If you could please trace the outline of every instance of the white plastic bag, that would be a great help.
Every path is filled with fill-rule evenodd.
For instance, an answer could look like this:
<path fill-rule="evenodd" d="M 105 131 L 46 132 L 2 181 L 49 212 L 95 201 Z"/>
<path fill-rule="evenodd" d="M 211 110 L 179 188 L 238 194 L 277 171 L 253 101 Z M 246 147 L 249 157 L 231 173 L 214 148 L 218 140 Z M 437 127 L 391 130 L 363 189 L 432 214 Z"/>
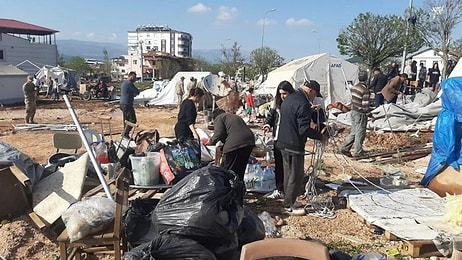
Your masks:
<path fill-rule="evenodd" d="M 115 202 L 108 198 L 102 197 L 92 197 L 87 200 L 77 202 L 71 205 L 61 216 L 66 227 L 70 241 L 73 242 L 89 235 L 97 233 L 103 230 L 111 223 L 115 215 Z"/>

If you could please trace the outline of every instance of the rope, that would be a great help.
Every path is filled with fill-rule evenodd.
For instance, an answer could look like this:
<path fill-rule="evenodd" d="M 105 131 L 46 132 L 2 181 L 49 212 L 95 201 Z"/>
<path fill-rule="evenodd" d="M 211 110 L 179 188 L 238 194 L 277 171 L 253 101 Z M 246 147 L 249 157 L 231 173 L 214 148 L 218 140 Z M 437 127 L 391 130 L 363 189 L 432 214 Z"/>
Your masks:
<path fill-rule="evenodd" d="M 327 146 L 318 140 L 314 140 L 313 150 L 311 154 L 310 165 L 304 174 L 308 176 L 307 182 L 305 186 L 305 192 L 304 197 L 309 203 L 305 207 L 305 211 L 308 215 L 317 217 L 322 218 L 327 218 L 331 219 L 336 217 L 334 209 L 335 209 L 332 199 L 318 195 L 315 185 L 322 161 L 322 157 L 326 147 Z M 320 115 L 320 109 L 317 112 L 317 130 L 321 132 Z M 311 206 L 311 209 L 308 208 Z"/>

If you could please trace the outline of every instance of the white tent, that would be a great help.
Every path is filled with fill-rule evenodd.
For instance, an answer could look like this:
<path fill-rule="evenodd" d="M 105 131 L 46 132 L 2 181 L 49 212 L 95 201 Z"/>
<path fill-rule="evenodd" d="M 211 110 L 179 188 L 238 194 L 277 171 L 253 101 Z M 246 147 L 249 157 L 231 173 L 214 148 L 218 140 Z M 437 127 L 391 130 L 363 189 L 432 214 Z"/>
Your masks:
<path fill-rule="evenodd" d="M 61 89 L 68 91 L 72 89 L 77 89 L 80 81 L 80 74 L 73 70 L 69 69 L 62 68 L 58 66 L 54 67 L 53 66 L 45 65 L 35 74 L 36 77 L 46 84 L 48 78 L 57 79 L 57 84 L 62 85 Z"/>
<path fill-rule="evenodd" d="M 184 94 L 185 92 L 184 99 L 188 95 L 187 90 L 187 86 L 190 81 L 191 76 L 198 79 L 198 83 L 201 79 L 201 78 L 211 74 L 210 72 L 191 71 L 187 72 L 178 72 L 170 81 L 165 88 L 146 104 L 148 105 L 173 105 L 177 104 L 177 97 L 175 89 L 175 86 L 182 76 L 185 77 L 184 84 Z M 135 100 L 136 102 L 136 97 Z"/>
<path fill-rule="evenodd" d="M 12 65 L 4 65 L 0 64 L 0 105 L 12 104 L 19 103 L 24 101 L 24 94 L 22 88 L 23 85 L 26 81 L 26 77 L 28 73 Z"/>
<path fill-rule="evenodd" d="M 321 85 L 321 93 L 324 98 L 324 103 L 329 104 L 335 102 L 341 102 L 345 104 L 349 103 L 351 99 L 351 95 L 348 86 L 349 82 L 354 85 L 357 81 L 359 67 L 356 65 L 327 53 L 320 54 L 309 56 L 294 60 L 272 71 L 268 75 L 267 80 L 262 83 L 256 92 L 259 94 L 271 94 L 275 95 L 278 84 L 284 80 L 291 82 L 295 89 L 300 87 L 306 79 L 315 80 Z"/>

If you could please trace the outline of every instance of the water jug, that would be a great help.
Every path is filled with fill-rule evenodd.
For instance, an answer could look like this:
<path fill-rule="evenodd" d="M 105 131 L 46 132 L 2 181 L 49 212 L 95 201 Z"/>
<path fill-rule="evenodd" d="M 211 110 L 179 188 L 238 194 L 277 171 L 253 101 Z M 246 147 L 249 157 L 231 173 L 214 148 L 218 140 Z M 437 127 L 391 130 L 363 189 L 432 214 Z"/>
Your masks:
<path fill-rule="evenodd" d="M 100 141 L 95 148 L 95 152 L 96 160 L 100 163 L 109 163 L 109 158 L 108 154 L 107 147 L 106 143 L 104 141 Z"/>

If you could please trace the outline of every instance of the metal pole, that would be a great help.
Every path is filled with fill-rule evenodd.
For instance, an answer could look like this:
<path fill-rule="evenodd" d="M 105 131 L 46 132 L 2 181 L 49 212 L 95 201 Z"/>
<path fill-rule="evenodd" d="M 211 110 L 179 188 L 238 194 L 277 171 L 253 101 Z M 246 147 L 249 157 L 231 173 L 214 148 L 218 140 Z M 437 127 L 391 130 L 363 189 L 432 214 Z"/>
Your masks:
<path fill-rule="evenodd" d="M 404 47 L 403 52 L 401 68 L 401 73 L 404 73 L 406 57 L 407 47 L 407 42 L 408 42 L 407 38 L 409 33 L 409 18 L 413 17 L 412 16 L 413 2 L 413 0 L 409 0 L 409 6 L 410 10 L 409 11 L 409 15 L 407 18 L 406 22 L 405 39 Z"/>
<path fill-rule="evenodd" d="M 80 124 L 76 114 L 67 96 L 68 95 L 63 95 L 63 98 L 69 110 L 71 116 L 78 131 L 82 141 L 84 145 L 92 163 L 92 164 L 96 171 L 99 179 L 104 190 L 108 198 L 113 199 L 111 193 L 103 175 L 101 168 L 96 160 L 94 153 L 93 153 L 89 143 L 88 142 Z"/>
<path fill-rule="evenodd" d="M 264 15 L 262 29 L 261 47 L 263 59 L 267 60 L 266 59 L 266 53 L 263 48 L 264 46 L 264 32 L 266 21 L 266 16 L 271 12 L 273 12 L 277 10 L 273 8 L 273 9 L 268 10 Z M 262 83 L 265 79 L 263 73 L 262 67 L 260 72 L 262 76 Z"/>
<path fill-rule="evenodd" d="M 140 61 L 141 67 L 141 82 L 143 82 L 143 49 L 142 47 L 143 41 L 139 41 L 141 53 L 141 63 Z"/>
<path fill-rule="evenodd" d="M 264 42 L 264 32 L 266 21 L 266 16 L 270 13 L 275 11 L 277 10 L 273 8 L 273 9 L 267 11 L 264 15 L 263 21 L 262 32 L 261 47 L 263 50 Z"/>

